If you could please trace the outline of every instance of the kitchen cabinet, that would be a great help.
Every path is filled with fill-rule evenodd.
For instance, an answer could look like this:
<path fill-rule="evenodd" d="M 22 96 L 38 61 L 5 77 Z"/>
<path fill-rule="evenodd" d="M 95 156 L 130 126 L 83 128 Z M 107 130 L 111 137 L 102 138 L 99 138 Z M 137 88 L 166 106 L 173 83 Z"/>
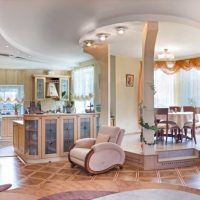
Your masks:
<path fill-rule="evenodd" d="M 45 86 L 46 82 L 46 78 L 41 76 L 36 76 L 34 79 L 35 85 L 34 83 L 35 87 L 34 89 L 35 93 L 35 101 L 38 101 L 45 100 L 46 88 Z"/>
<path fill-rule="evenodd" d="M 35 75 L 33 76 L 34 80 L 34 91 L 35 101 L 41 101 L 49 98 L 63 100 L 68 100 L 69 98 L 69 78 L 68 76 L 54 75 Z"/>
<path fill-rule="evenodd" d="M 24 154 L 25 139 L 24 134 L 24 130 L 23 121 L 22 121 L 17 120 L 13 121 L 13 146 L 15 151 L 19 154 Z"/>
<path fill-rule="evenodd" d="M 15 152 L 24 160 L 29 163 L 54 161 L 57 160 L 67 159 L 67 155 L 70 149 L 73 145 L 77 139 L 89 137 L 95 137 L 99 129 L 100 123 L 100 113 L 72 114 L 45 114 L 41 115 L 33 114 L 28 114 L 24 115 L 24 125 L 18 126 L 14 122 L 13 129 L 14 133 L 13 138 L 13 144 L 15 148 Z"/>
<path fill-rule="evenodd" d="M 59 134 L 59 128 L 58 124 L 59 120 L 59 116 L 49 116 L 47 117 L 42 117 L 42 157 L 48 157 L 57 156 L 59 153 L 59 137 L 58 132 Z"/>
<path fill-rule="evenodd" d="M 25 152 L 26 157 L 39 158 L 41 157 L 41 122 L 41 118 L 35 117 L 31 117 L 29 118 L 25 118 L 24 121 L 25 140 Z"/>
<path fill-rule="evenodd" d="M 69 150 L 74 144 L 74 142 L 78 139 L 77 130 L 77 120 L 76 116 L 65 116 L 61 117 L 61 149 L 61 155 L 66 155 Z"/>
<path fill-rule="evenodd" d="M 21 120 L 24 118 L 21 116 L 11 116 L 7 115 L 9 116 L 2 116 L 1 123 L 1 137 L 2 139 L 11 140 L 13 139 L 13 120 Z"/>

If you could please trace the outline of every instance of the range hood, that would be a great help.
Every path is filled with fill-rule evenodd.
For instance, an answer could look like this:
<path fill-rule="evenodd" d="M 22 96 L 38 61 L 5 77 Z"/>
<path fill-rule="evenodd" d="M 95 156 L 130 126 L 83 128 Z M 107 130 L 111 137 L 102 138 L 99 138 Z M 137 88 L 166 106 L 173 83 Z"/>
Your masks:
<path fill-rule="evenodd" d="M 47 85 L 47 96 L 50 97 L 58 97 L 58 93 L 54 82 L 49 82 Z"/>

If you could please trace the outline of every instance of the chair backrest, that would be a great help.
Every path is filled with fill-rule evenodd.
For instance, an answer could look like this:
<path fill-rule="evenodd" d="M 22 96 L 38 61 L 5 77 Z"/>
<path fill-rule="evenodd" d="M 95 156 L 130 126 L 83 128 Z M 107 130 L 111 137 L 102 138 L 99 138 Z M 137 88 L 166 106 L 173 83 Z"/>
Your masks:
<path fill-rule="evenodd" d="M 124 129 L 120 129 L 119 127 L 107 126 L 102 126 L 99 131 L 99 134 L 106 134 L 110 136 L 109 142 L 115 143 L 119 145 L 121 145 L 121 144 L 125 131 Z"/>
<path fill-rule="evenodd" d="M 183 111 L 186 112 L 194 112 L 194 110 L 195 110 L 193 106 L 183 106 Z"/>
<path fill-rule="evenodd" d="M 181 110 L 181 106 L 170 106 L 169 109 L 171 112 L 180 112 Z"/>
<path fill-rule="evenodd" d="M 155 108 L 155 120 L 157 123 L 157 120 L 161 119 L 167 121 L 168 121 L 168 108 Z"/>

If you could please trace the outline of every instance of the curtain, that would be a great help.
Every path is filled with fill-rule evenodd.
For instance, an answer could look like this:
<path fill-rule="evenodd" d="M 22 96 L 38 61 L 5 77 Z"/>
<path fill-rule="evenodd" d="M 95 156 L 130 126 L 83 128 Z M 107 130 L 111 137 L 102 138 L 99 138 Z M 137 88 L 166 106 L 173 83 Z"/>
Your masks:
<path fill-rule="evenodd" d="M 155 69 L 161 69 L 164 73 L 169 74 L 174 74 L 182 69 L 187 71 L 192 69 L 193 68 L 200 70 L 200 58 L 193 58 L 189 59 L 173 61 L 155 61 L 154 64 Z"/>
<path fill-rule="evenodd" d="M 166 74 L 161 70 L 157 70 L 155 71 L 154 72 L 154 85 L 156 93 L 155 92 L 154 99 L 154 107 L 158 108 L 161 107 L 168 107 L 174 105 L 176 105 L 176 74 L 172 75 L 168 75 Z"/>
<path fill-rule="evenodd" d="M 156 91 L 156 93 L 154 97 L 154 107 L 166 107 L 179 105 L 180 106 L 186 106 L 190 105 L 195 106 L 200 106 L 200 70 L 195 69 L 197 68 L 193 68 L 188 71 L 181 69 L 177 73 L 169 75 L 169 74 L 164 73 L 161 69 L 159 70 L 155 70 L 154 73 L 154 83 Z"/>
<path fill-rule="evenodd" d="M 90 103 L 93 104 L 94 100 L 94 66 L 88 66 L 90 67 L 85 67 L 73 70 L 73 98 L 75 101 L 75 105 L 77 112 L 84 112 L 86 107 L 90 105 Z"/>
<path fill-rule="evenodd" d="M 179 74 L 178 72 L 179 78 L 180 96 L 179 98 L 180 105 L 184 106 L 187 105 L 200 106 L 200 71 L 194 68 L 189 71 L 181 70 L 180 70 Z"/>

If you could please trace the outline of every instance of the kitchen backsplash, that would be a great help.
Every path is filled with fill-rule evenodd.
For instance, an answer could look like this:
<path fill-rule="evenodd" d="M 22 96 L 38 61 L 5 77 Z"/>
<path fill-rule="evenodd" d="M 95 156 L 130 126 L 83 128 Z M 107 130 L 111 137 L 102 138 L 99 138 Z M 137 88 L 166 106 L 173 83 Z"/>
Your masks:
<path fill-rule="evenodd" d="M 41 101 L 41 107 L 42 111 L 46 112 L 51 110 L 54 111 L 58 110 L 60 108 L 62 112 L 63 106 L 65 103 L 64 101 L 59 101 L 51 99 L 47 99 L 43 101 Z"/>

